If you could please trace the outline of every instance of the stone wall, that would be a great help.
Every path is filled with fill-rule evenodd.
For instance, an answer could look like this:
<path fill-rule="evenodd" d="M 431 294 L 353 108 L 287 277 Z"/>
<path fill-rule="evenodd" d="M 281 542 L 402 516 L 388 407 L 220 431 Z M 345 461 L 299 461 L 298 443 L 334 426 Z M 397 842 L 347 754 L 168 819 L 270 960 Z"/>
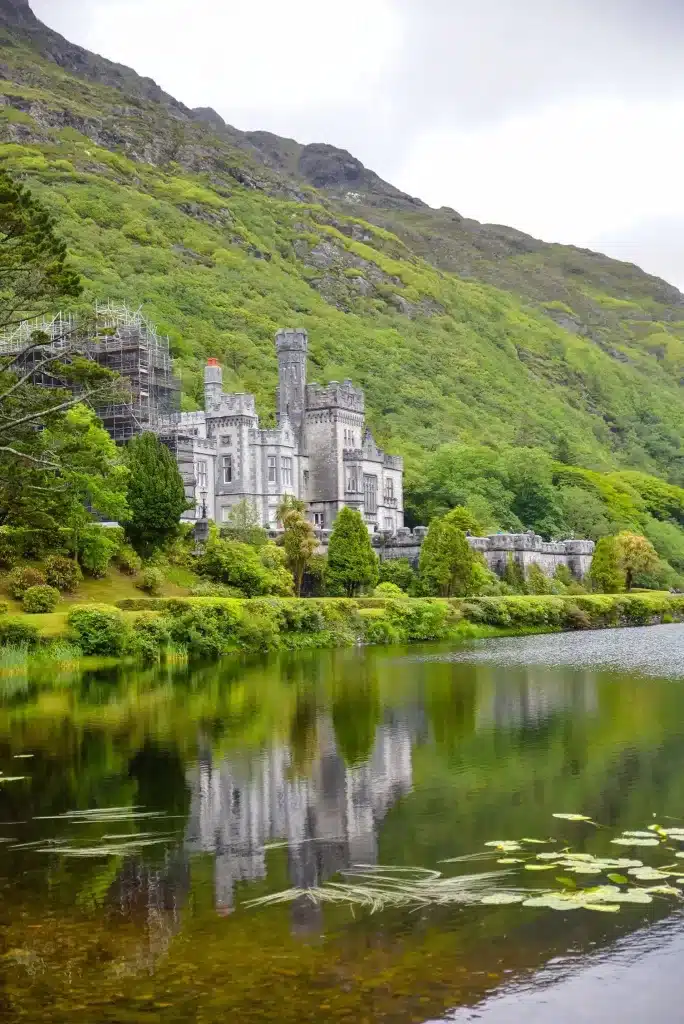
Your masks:
<path fill-rule="evenodd" d="M 514 559 L 527 572 L 534 563 L 547 575 L 552 577 L 559 565 L 566 565 L 577 579 L 582 579 L 587 575 L 591 566 L 594 549 L 594 542 L 583 540 L 571 540 L 547 542 L 533 533 L 521 534 L 498 534 L 487 537 L 470 537 L 469 542 L 472 548 L 483 555 L 490 569 L 501 576 L 505 570 L 509 557 Z M 381 534 L 373 535 L 372 542 L 382 560 L 405 558 L 417 567 L 422 543 L 428 529 L 417 527 L 412 531 L 408 529 L 399 530 L 392 538 Z"/>

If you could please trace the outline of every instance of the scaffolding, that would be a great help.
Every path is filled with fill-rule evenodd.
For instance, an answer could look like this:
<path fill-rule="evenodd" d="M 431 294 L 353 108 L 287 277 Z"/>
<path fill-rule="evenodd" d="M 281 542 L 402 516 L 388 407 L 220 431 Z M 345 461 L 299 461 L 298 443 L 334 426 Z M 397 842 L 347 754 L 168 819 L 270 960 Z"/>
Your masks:
<path fill-rule="evenodd" d="M 14 354 L 18 365 L 26 372 L 35 367 L 34 383 L 46 387 L 64 387 L 64 381 L 52 375 L 42 366 L 47 354 L 56 360 L 74 350 L 101 366 L 120 375 L 125 383 L 125 396 L 116 403 L 102 404 L 92 401 L 92 405 L 112 438 L 119 444 L 147 430 L 160 434 L 180 410 L 180 382 L 174 375 L 169 339 L 158 334 L 156 328 L 142 314 L 141 310 L 131 310 L 126 304 L 96 304 L 92 322 L 69 315 L 59 314 L 51 319 L 25 321 L 0 338 L 0 356 Z M 49 340 L 36 348 L 36 338 L 42 333 Z"/>

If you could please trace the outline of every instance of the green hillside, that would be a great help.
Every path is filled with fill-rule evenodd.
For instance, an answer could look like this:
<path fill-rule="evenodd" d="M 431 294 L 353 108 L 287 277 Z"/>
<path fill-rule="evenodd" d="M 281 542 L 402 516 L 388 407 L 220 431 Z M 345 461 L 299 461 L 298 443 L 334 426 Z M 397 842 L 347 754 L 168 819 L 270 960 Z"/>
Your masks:
<path fill-rule="evenodd" d="M 273 334 L 280 326 L 301 325 L 310 330 L 310 377 L 321 381 L 349 376 L 366 389 L 370 422 L 382 442 L 407 456 L 410 473 L 422 464 L 424 454 L 444 443 L 538 446 L 588 469 L 631 467 L 684 483 L 684 458 L 680 444 L 684 426 L 684 298 L 677 290 L 631 266 L 567 247 L 545 245 L 511 229 L 478 225 L 449 210 L 434 211 L 389 186 L 351 158 L 330 147 L 306 147 L 262 133 L 243 134 L 224 125 L 212 112 L 191 112 L 143 78 L 79 50 L 35 22 L 24 0 L 2 0 L 0 155 L 54 212 L 86 286 L 85 301 L 110 298 L 138 306 L 169 335 L 183 380 L 186 409 L 198 405 L 203 361 L 211 354 L 223 360 L 227 387 L 255 391 L 262 414 L 272 414 L 276 376 Z"/>

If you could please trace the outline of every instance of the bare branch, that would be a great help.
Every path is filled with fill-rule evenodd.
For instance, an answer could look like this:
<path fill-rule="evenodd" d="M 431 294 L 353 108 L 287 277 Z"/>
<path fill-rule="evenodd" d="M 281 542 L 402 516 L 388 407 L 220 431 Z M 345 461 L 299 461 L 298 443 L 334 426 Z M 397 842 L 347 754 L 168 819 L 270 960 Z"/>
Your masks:
<path fill-rule="evenodd" d="M 61 470 L 62 468 L 59 464 L 47 461 L 46 459 L 34 457 L 9 446 L 0 446 L 0 452 L 9 453 L 43 467 L 51 468 L 57 470 Z M 47 490 L 53 490 L 51 488 Z"/>

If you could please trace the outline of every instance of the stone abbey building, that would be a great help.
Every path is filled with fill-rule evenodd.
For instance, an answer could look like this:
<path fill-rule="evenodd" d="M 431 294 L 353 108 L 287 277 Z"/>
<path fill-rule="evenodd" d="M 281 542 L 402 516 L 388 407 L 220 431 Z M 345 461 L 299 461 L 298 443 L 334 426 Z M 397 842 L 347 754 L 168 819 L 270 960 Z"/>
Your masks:
<path fill-rule="evenodd" d="M 322 530 L 330 529 L 339 510 L 346 505 L 360 511 L 370 531 L 394 533 L 403 527 L 403 459 L 382 452 L 365 424 L 365 395 L 348 380 L 321 385 L 306 382 L 308 337 L 305 330 L 280 330 L 275 339 L 280 379 L 276 397 L 277 428 L 261 429 L 253 395 L 224 393 L 220 363 L 210 358 L 205 370 L 205 411 L 179 414 L 174 420 L 172 441 L 189 497 L 196 506 L 185 518 L 192 520 L 208 517 L 219 523 L 225 522 L 233 505 L 245 499 L 253 505 L 264 528 L 277 527 L 277 509 L 284 497 L 291 495 L 306 502 L 315 525 Z"/>

